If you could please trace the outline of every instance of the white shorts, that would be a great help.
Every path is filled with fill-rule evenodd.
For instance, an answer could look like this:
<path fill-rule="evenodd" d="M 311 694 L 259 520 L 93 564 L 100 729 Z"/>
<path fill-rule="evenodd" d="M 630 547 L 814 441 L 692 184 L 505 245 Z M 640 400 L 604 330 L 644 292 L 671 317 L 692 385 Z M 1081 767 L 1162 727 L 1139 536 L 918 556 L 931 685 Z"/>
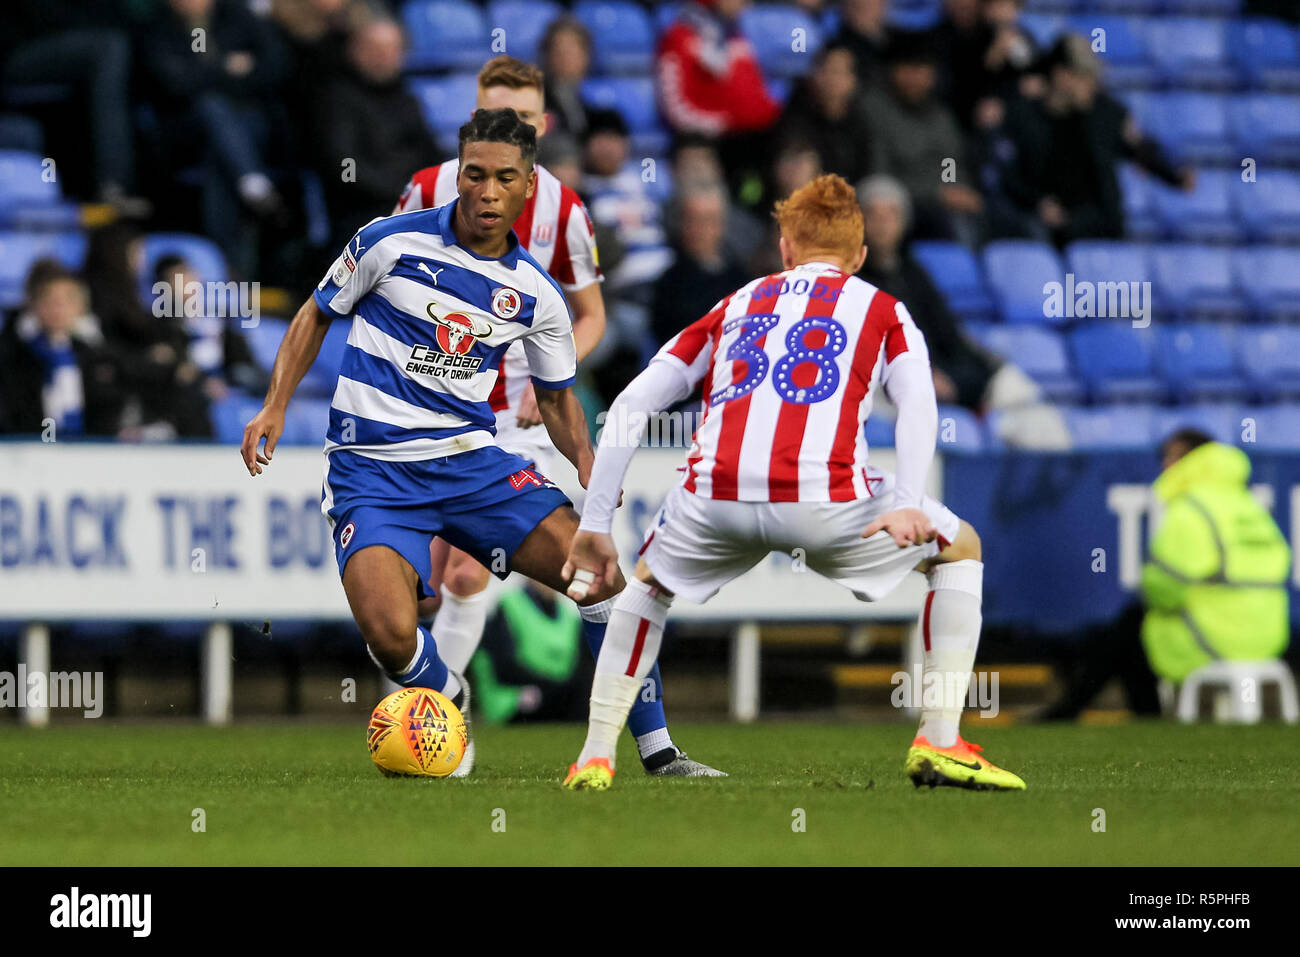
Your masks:
<path fill-rule="evenodd" d="M 496 442 L 502 449 L 533 461 L 536 471 L 549 478 L 552 477 L 552 468 L 557 452 L 544 425 L 539 425 L 532 428 L 525 429 L 514 427 L 498 430 Z"/>
<path fill-rule="evenodd" d="M 743 574 L 774 551 L 800 555 L 809 568 L 849 589 L 861 601 L 876 601 L 891 593 L 918 563 L 934 556 L 957 536 L 960 519 L 939 501 L 926 497 L 921 506 L 936 528 L 940 540 L 923 545 L 899 547 L 883 529 L 868 539 L 860 538 L 862 530 L 879 516 L 894 509 L 895 476 L 872 467 L 866 470 L 872 497 L 846 502 L 745 502 L 707 499 L 676 486 L 670 491 L 649 529 L 640 553 L 657 580 L 668 590 L 694 603 L 704 603 L 724 585 Z"/>

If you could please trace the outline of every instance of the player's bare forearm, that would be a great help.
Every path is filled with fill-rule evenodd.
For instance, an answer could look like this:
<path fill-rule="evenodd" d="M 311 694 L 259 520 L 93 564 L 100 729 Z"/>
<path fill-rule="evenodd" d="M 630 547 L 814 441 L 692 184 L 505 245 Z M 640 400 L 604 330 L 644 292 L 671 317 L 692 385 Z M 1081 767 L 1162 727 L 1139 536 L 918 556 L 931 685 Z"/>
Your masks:
<path fill-rule="evenodd" d="M 269 464 L 275 447 L 284 429 L 285 411 L 294 391 L 318 355 L 330 321 L 329 317 L 322 313 L 312 298 L 308 298 L 291 322 L 277 353 L 264 406 L 246 426 L 241 444 L 241 456 L 251 476 L 261 475 L 262 466 Z"/>
<path fill-rule="evenodd" d="M 575 466 L 582 487 L 586 487 L 594 459 L 594 452 L 591 442 L 584 411 L 576 395 L 571 388 L 551 389 L 540 387 L 536 389 L 538 408 L 547 431 L 557 450 Z"/>
<path fill-rule="evenodd" d="M 585 359 L 602 340 L 606 327 L 606 315 L 600 283 L 593 283 L 582 289 L 566 293 L 566 297 L 573 315 L 573 325 L 575 345 L 579 362 Z"/>
<path fill-rule="evenodd" d="M 295 390 L 317 357 L 332 319 L 321 311 L 312 297 L 308 297 L 291 322 L 277 353 L 265 402 L 266 407 L 283 411 L 287 406 Z"/>

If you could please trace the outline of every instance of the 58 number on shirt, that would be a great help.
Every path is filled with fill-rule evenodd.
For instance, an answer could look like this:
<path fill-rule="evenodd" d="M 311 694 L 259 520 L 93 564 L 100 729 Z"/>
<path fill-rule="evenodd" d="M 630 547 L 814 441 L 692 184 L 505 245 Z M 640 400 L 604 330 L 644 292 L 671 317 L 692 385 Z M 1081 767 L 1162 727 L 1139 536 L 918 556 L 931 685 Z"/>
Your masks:
<path fill-rule="evenodd" d="M 749 394 L 772 373 L 774 389 L 785 402 L 796 404 L 814 404 L 829 398 L 838 391 L 840 372 L 835 360 L 846 349 L 847 339 L 844 327 L 828 317 L 806 317 L 792 327 L 785 337 L 786 352 L 773 364 L 764 350 L 756 344 L 781 320 L 777 314 L 755 314 L 743 317 L 745 321 L 739 334 L 724 356 L 730 362 L 745 362 L 746 374 L 743 379 L 711 394 L 710 405 L 732 401 Z M 808 345 L 810 336 L 819 341 L 817 345 Z"/>

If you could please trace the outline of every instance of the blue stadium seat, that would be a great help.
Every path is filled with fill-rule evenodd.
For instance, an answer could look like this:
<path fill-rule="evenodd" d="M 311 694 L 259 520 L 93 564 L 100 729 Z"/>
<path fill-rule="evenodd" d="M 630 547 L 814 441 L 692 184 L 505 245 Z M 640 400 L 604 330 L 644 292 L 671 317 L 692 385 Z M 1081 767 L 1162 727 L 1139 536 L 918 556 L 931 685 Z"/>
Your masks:
<path fill-rule="evenodd" d="M 206 237 L 183 233 L 152 233 L 143 239 L 141 261 L 137 278 L 142 303 L 151 308 L 156 296 L 153 290 L 155 272 L 159 262 L 166 257 L 179 256 L 186 260 L 195 271 L 199 280 L 205 283 L 224 283 L 230 280 L 227 264 L 219 247 Z M 245 303 L 228 303 L 232 314 Z M 184 291 L 174 291 L 173 295 L 185 296 Z"/>
<path fill-rule="evenodd" d="M 1049 49 L 1057 37 L 1069 30 L 1069 24 L 1065 17 L 1059 13 L 1042 12 L 1022 13 L 1018 20 L 1022 27 L 1030 36 L 1038 47 L 1042 49 Z"/>
<path fill-rule="evenodd" d="M 1068 29 L 1090 38 L 1096 48 L 1098 41 L 1104 38 L 1105 45 L 1099 56 L 1105 68 L 1104 78 L 1108 86 L 1115 89 L 1152 88 L 1159 85 L 1161 74 L 1148 53 L 1145 39 L 1137 21 L 1124 16 L 1090 14 L 1081 14 L 1069 18 Z M 1093 34 L 1100 29 L 1104 34 Z"/>
<path fill-rule="evenodd" d="M 1159 316 L 1188 320 L 1217 320 L 1238 321 L 1246 319 L 1250 313 L 1246 301 L 1237 285 L 1229 249 L 1224 247 L 1183 244 L 1165 244 L 1152 247 L 1151 254 L 1152 272 Z"/>
<path fill-rule="evenodd" d="M 809 71 L 812 57 L 820 47 L 823 40 L 820 26 L 809 14 L 797 7 L 787 4 L 766 4 L 749 6 L 741 15 L 741 29 L 754 47 L 757 58 L 765 73 L 788 78 L 800 77 Z M 803 30 L 803 50 L 794 50 L 794 30 Z"/>
<path fill-rule="evenodd" d="M 1215 440 L 1229 444 L 1241 443 L 1242 421 L 1246 407 L 1231 403 L 1198 403 L 1174 408 L 1161 408 L 1154 411 L 1153 435 L 1157 443 L 1182 428 L 1197 428 L 1212 436 Z"/>
<path fill-rule="evenodd" d="M 1237 172 L 1203 169 L 1198 171 L 1196 188 L 1190 193 L 1170 187 L 1160 182 L 1153 184 L 1153 199 L 1157 215 L 1165 232 L 1174 239 L 1208 242 L 1238 242 L 1244 234 L 1233 209 L 1232 191 L 1243 186 Z"/>
<path fill-rule="evenodd" d="M 1207 163 L 1218 164 L 1238 162 L 1241 155 L 1231 137 L 1228 119 L 1228 98 L 1219 94 L 1195 92 L 1152 93 L 1135 113 L 1142 128 L 1166 147 L 1172 161 L 1179 165 Z"/>
<path fill-rule="evenodd" d="M 1181 16 L 1194 15 L 1221 17 L 1235 16 L 1242 10 L 1243 0 L 1165 0 L 1164 12 Z"/>
<path fill-rule="evenodd" d="M 889 5 L 888 20 L 891 27 L 904 31 L 925 31 L 937 26 L 943 15 L 943 8 L 939 0 L 921 0 L 921 2 L 903 2 L 896 0 Z"/>
<path fill-rule="evenodd" d="M 782 104 L 787 104 L 794 87 L 793 81 L 787 78 L 769 76 L 764 78 L 765 86 L 769 95 L 774 100 Z"/>
<path fill-rule="evenodd" d="M 995 305 L 989 293 L 978 261 L 967 247 L 956 242 L 938 241 L 918 241 L 911 245 L 910 252 L 926 271 L 932 281 L 941 292 L 950 308 L 967 320 L 981 321 L 993 318 L 996 314 Z"/>
<path fill-rule="evenodd" d="M 1156 326 L 1156 364 L 1174 398 L 1180 402 L 1212 399 L 1241 400 L 1249 394 L 1250 388 L 1237 369 L 1234 328 L 1229 324 L 1193 323 L 1178 325 L 1163 323 Z"/>
<path fill-rule="evenodd" d="M 1228 41 L 1231 58 L 1253 88 L 1277 92 L 1300 92 L 1300 40 L 1293 29 L 1281 21 L 1254 17 L 1228 23 Z"/>
<path fill-rule="evenodd" d="M 283 318 L 262 316 L 258 324 L 244 330 L 244 338 L 257 365 L 268 370 L 272 368 L 280 345 L 288 328 L 289 322 Z M 347 326 L 348 322 L 331 323 L 330 330 L 337 326 Z"/>
<path fill-rule="evenodd" d="M 419 102 L 425 120 L 440 142 L 450 144 L 456 142 L 458 128 L 469 120 L 474 111 L 477 98 L 477 80 L 475 74 L 458 74 L 439 78 L 415 78 L 409 81 L 409 89 Z"/>
<path fill-rule="evenodd" d="M 1239 217 L 1246 229 L 1251 242 L 1300 243 L 1300 174 L 1274 169 L 1266 169 L 1258 172 L 1256 182 L 1245 184 L 1234 192 Z"/>
<path fill-rule="evenodd" d="M 1148 247 L 1135 242 L 1104 240 L 1083 240 L 1072 243 L 1068 248 L 1066 258 L 1067 270 L 1075 275 L 1076 280 L 1084 280 L 1095 283 L 1110 282 L 1146 282 L 1151 280 L 1151 270 Z"/>
<path fill-rule="evenodd" d="M 895 444 L 895 419 L 887 417 L 878 412 L 871 413 L 864 427 L 864 437 L 869 448 L 893 448 Z"/>
<path fill-rule="evenodd" d="M 665 151 L 668 144 L 668 136 L 660 122 L 653 79 L 646 77 L 629 77 L 590 78 L 582 83 L 581 95 L 591 106 L 617 110 L 622 116 L 631 131 L 634 151 L 641 155 L 659 154 Z"/>
<path fill-rule="evenodd" d="M 45 153 L 45 143 L 43 129 L 39 122 L 30 117 L 14 114 L 0 114 L 0 148 L 18 150 L 37 154 L 43 157 Z"/>
<path fill-rule="evenodd" d="M 1087 0 L 1082 5 L 1102 13 L 1125 14 L 1147 16 L 1153 16 L 1162 8 L 1165 0 Z"/>
<path fill-rule="evenodd" d="M 653 5 L 653 14 L 656 33 L 661 34 L 675 21 L 681 9 L 685 6 L 685 2 L 662 2 Z"/>
<path fill-rule="evenodd" d="M 1088 451 L 1119 449 L 1154 450 L 1158 440 L 1154 433 L 1154 409 L 1147 405 L 1117 405 L 1097 408 L 1066 407 L 1062 410 L 1077 450 Z"/>
<path fill-rule="evenodd" d="M 492 53 L 490 32 L 480 7 L 469 0 L 412 0 L 401 9 L 409 40 L 406 68 L 415 71 L 460 69 L 477 70 Z"/>
<path fill-rule="evenodd" d="M 216 442 L 237 445 L 241 443 L 245 426 L 261 409 L 263 404 L 262 398 L 252 396 L 232 388 L 223 399 L 210 403 L 209 416 Z"/>
<path fill-rule="evenodd" d="M 596 72 L 607 74 L 630 73 L 648 73 L 652 71 L 656 36 L 650 17 L 641 6 L 629 0 L 580 0 L 574 7 L 574 14 L 585 24 L 595 40 L 593 45 L 594 65 Z"/>
<path fill-rule="evenodd" d="M 150 287 L 158 261 L 169 256 L 183 257 L 195 270 L 204 282 L 226 282 L 229 278 L 228 268 L 220 248 L 206 237 L 183 233 L 154 233 L 146 236 L 143 241 L 140 274 L 140 280 Z"/>
<path fill-rule="evenodd" d="M 1259 327 L 1245 326 L 1238 331 L 1238 364 L 1250 381 L 1256 395 L 1263 401 L 1272 401 L 1284 396 L 1289 397 L 1300 396 L 1300 328 L 1292 325 L 1272 325 Z"/>
<path fill-rule="evenodd" d="M 38 154 L 17 150 L 0 149 L 0 228 L 24 230 L 74 230 L 79 224 L 79 210 L 75 204 L 64 202 L 57 178 L 57 168 L 53 169 L 56 177 L 51 178 L 45 159 Z"/>
<path fill-rule="evenodd" d="M 1246 407 L 1241 410 L 1243 417 L 1252 420 L 1254 425 L 1254 442 L 1246 446 L 1247 450 L 1300 452 L 1300 403 L 1280 403 L 1262 407 Z"/>
<path fill-rule="evenodd" d="M 1237 85 L 1238 75 L 1228 58 L 1226 29 L 1223 20 L 1203 18 L 1163 16 L 1146 21 L 1145 31 L 1149 55 L 1158 68 L 1165 83 L 1174 88 L 1218 90 L 1231 90 Z"/>
<path fill-rule="evenodd" d="M 331 400 L 327 398 L 300 398 L 290 403 L 285 420 L 285 429 L 282 440 L 285 445 L 323 446 L 328 426 Z"/>
<path fill-rule="evenodd" d="M 350 330 L 350 323 L 336 322 L 329 326 L 319 354 L 300 384 L 299 395 L 332 398 L 335 390 Z"/>
<path fill-rule="evenodd" d="M 1248 247 L 1233 251 L 1233 264 L 1239 286 L 1258 317 L 1264 320 L 1292 321 L 1300 318 L 1300 249 L 1284 247 Z"/>
<path fill-rule="evenodd" d="M 987 446 L 984 425 L 974 413 L 964 407 L 949 405 L 939 405 L 938 410 L 938 428 L 936 446 L 936 451 L 979 452 Z"/>
<path fill-rule="evenodd" d="M 317 358 L 304 377 L 295 395 L 311 398 L 332 397 L 335 389 L 350 329 L 350 323 L 336 322 L 329 326 Z M 280 318 L 263 317 L 258 325 L 245 330 L 245 338 L 258 365 L 265 369 L 272 368 L 278 350 L 289 325 L 288 321 Z"/>
<path fill-rule="evenodd" d="M 1300 96 L 1267 93 L 1239 95 L 1230 106 L 1229 117 L 1241 156 L 1255 158 L 1258 162 L 1300 163 Z"/>
<path fill-rule="evenodd" d="M 1045 244 L 1026 240 L 998 240 L 987 244 L 983 253 L 985 273 L 1003 319 L 1008 322 L 1021 323 L 1041 323 L 1050 321 L 1046 315 L 1044 285 L 1050 282 L 1064 283 L 1064 271 L 1055 251 Z"/>
<path fill-rule="evenodd" d="M 1126 163 L 1119 167 L 1119 181 L 1123 199 L 1125 222 L 1125 234 L 1136 240 L 1149 240 L 1159 238 L 1163 231 L 1156 213 L 1153 195 L 1152 178 L 1132 164 Z"/>
<path fill-rule="evenodd" d="M 22 233 L 0 230 L 0 309 L 13 309 L 23 303 L 23 287 L 32 265 L 41 258 L 55 258 L 69 268 L 79 270 L 84 262 L 87 242 L 85 236 L 79 233 Z"/>
<path fill-rule="evenodd" d="M 1067 333 L 1077 369 L 1093 401 L 1117 402 L 1132 401 L 1155 401 L 1163 398 L 1167 391 L 1165 385 L 1155 374 L 1153 354 L 1154 342 L 1150 329 L 1135 329 L 1129 321 L 1092 320 L 1081 324 Z"/>
<path fill-rule="evenodd" d="M 968 326 L 968 333 L 989 351 L 1014 364 L 1038 383 L 1046 397 L 1054 402 L 1075 403 L 1083 399 L 1083 388 L 1074 374 L 1063 336 L 1056 329 L 1038 326 L 989 324 Z"/>
<path fill-rule="evenodd" d="M 489 33 L 498 28 L 504 29 L 505 53 L 528 62 L 538 62 L 540 41 L 548 25 L 563 12 L 563 8 L 553 0 L 493 0 L 487 5 L 486 20 Z"/>

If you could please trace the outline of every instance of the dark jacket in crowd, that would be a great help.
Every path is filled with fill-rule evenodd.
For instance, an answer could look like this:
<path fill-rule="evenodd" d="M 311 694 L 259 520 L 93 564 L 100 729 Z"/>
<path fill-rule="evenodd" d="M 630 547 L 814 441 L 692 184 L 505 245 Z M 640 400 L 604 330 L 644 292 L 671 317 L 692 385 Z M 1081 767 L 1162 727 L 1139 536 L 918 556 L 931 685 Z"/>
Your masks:
<path fill-rule="evenodd" d="M 1032 212 L 1044 197 L 1053 196 L 1067 209 L 1070 221 L 1056 238 L 1062 244 L 1081 238 L 1122 238 L 1124 234 L 1123 201 L 1117 173 L 1119 162 L 1130 159 L 1171 184 L 1179 183 L 1179 174 L 1154 141 L 1144 139 L 1132 144 L 1123 133 L 1129 111 L 1118 101 L 1102 92 L 1088 111 L 1057 115 L 1048 111 L 1041 100 L 1016 99 L 1009 106 L 1004 132 L 1012 148 L 1012 160 L 1002 169 L 1001 190 L 1022 209 Z"/>
<path fill-rule="evenodd" d="M 750 278 L 736 263 L 727 262 L 717 271 L 707 269 L 680 251 L 674 262 L 656 281 L 653 294 L 651 329 L 658 345 L 662 345 L 689 325 L 707 314 L 719 301 L 747 283 Z"/>
<path fill-rule="evenodd" d="M 814 96 L 804 83 L 799 85 L 783 113 L 777 129 L 778 152 L 787 145 L 802 144 L 812 147 L 819 155 L 823 172 L 841 175 L 850 183 L 855 183 L 872 172 L 872 135 L 865 111 L 854 104 L 842 119 L 833 120 L 823 115 Z"/>
<path fill-rule="evenodd" d="M 984 98 L 995 97 L 1006 101 L 1018 95 L 1019 80 L 1037 57 L 1033 54 L 1023 69 L 1005 62 L 999 70 L 989 70 L 985 64 L 985 57 L 996 36 L 994 28 L 981 21 L 969 29 L 961 29 L 945 18 L 934 30 L 932 36 L 935 47 L 939 52 L 937 61 L 941 66 L 943 92 L 958 122 L 967 130 L 973 128 L 974 105 Z M 1033 50 L 1032 40 L 1025 34 L 1025 40 Z"/>
<path fill-rule="evenodd" d="M 324 185 L 335 236 L 349 237 L 373 217 L 389 215 L 413 172 L 448 158 L 426 127 L 418 103 L 399 80 L 376 86 L 349 69 L 328 86 L 320 99 L 321 113 L 317 121 L 318 136 L 314 162 Z M 342 164 L 347 157 L 356 161 L 355 181 L 344 181 Z"/>
<path fill-rule="evenodd" d="M 204 27 L 204 53 L 194 51 L 193 27 L 164 3 L 141 37 L 141 48 L 149 52 L 141 61 L 148 78 L 150 97 L 163 108 L 182 109 L 189 107 L 197 96 L 206 93 L 220 93 L 234 100 L 252 103 L 279 87 L 287 73 L 287 57 L 285 48 L 272 24 L 252 13 L 247 4 L 234 0 L 216 0 L 209 21 Z M 233 53 L 248 53 L 253 59 L 253 68 L 241 77 L 226 70 L 226 58 Z"/>

